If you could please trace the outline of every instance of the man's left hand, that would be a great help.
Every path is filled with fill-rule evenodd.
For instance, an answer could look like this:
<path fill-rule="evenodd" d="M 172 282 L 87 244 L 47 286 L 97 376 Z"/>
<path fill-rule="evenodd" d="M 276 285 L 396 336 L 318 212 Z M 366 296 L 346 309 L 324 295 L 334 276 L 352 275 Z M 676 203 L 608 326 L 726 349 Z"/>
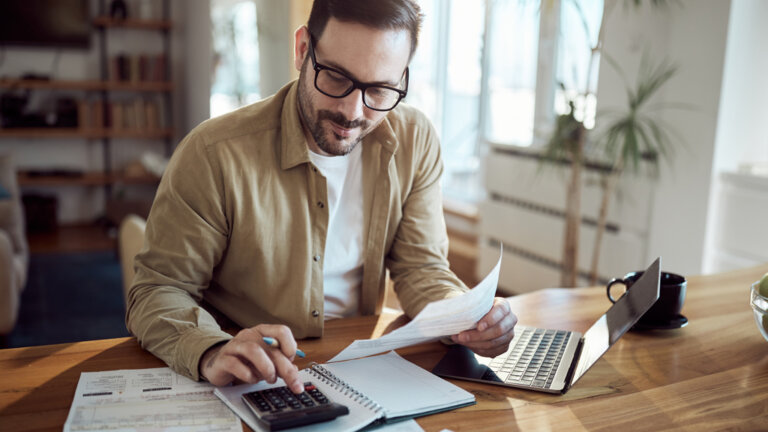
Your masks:
<path fill-rule="evenodd" d="M 507 351 L 510 342 L 514 337 L 514 328 L 517 323 L 517 317 L 512 313 L 510 305 L 504 298 L 496 297 L 493 305 L 489 312 L 479 320 L 476 328 L 464 331 L 456 335 L 450 336 L 453 342 L 464 345 L 479 355 L 487 357 L 494 357 Z"/>

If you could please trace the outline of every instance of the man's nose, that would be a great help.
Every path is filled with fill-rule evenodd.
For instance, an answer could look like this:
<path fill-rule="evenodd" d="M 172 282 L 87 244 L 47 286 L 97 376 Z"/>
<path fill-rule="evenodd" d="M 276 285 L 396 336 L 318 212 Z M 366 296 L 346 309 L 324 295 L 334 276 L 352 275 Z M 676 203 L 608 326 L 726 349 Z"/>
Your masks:
<path fill-rule="evenodd" d="M 339 110 L 348 120 L 356 120 L 362 118 L 364 114 L 364 106 L 362 98 L 362 91 L 359 89 L 355 89 L 350 94 L 343 98 L 339 99 Z"/>

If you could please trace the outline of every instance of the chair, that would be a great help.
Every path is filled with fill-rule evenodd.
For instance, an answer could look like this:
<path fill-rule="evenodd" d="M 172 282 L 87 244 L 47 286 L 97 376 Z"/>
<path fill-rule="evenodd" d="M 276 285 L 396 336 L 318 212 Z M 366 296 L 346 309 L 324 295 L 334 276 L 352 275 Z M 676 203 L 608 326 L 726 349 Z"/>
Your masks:
<path fill-rule="evenodd" d="M 3 338 L 11 332 L 15 326 L 18 317 L 21 295 L 26 283 L 29 260 L 29 249 L 25 235 L 23 207 L 17 182 L 16 170 L 10 155 L 0 155 L 0 334 Z"/>
<path fill-rule="evenodd" d="M 128 296 L 128 291 L 130 288 L 135 274 L 134 267 L 134 257 L 139 253 L 143 246 L 144 242 L 144 236 L 146 225 L 146 221 L 141 217 L 134 214 L 128 214 L 120 223 L 118 235 L 119 252 L 123 279 L 123 287 L 124 299 L 127 306 Z"/>

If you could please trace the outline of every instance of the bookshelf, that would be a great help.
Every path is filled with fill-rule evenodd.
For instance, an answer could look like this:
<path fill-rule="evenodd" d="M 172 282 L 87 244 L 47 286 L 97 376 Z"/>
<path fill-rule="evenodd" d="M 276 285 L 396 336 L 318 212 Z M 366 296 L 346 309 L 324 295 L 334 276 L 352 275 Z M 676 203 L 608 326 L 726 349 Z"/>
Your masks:
<path fill-rule="evenodd" d="M 19 170 L 17 176 L 20 187 L 35 191 L 39 188 L 102 188 L 105 198 L 103 212 L 112 224 L 120 221 L 109 218 L 116 208 L 126 203 L 114 201 L 122 199 L 124 188 L 145 188 L 140 195 L 145 196 L 157 186 L 159 180 L 155 175 L 141 173 L 128 175 L 123 171 L 126 153 L 123 149 L 133 145 L 137 149 L 151 149 L 156 147 L 159 153 L 170 156 L 175 132 L 172 119 L 172 96 L 176 86 L 171 78 L 170 42 L 173 25 L 170 19 L 170 0 L 161 0 L 154 4 L 160 6 L 152 18 L 138 18 L 135 13 L 124 19 L 109 18 L 109 0 L 97 0 L 93 13 L 92 26 L 93 44 L 90 49 L 96 59 L 94 79 L 29 79 L 10 77 L 0 78 L 0 93 L 26 94 L 42 91 L 67 97 L 76 106 L 77 121 L 66 124 L 58 124 L 54 127 L 39 127 L 34 123 L 5 124 L 0 121 L 0 140 L 11 139 L 35 146 L 37 141 L 45 141 L 48 148 L 85 142 L 88 147 L 94 146 L 101 147 L 101 156 L 96 157 L 97 165 L 101 157 L 101 167 L 63 174 Z M 149 35 L 158 34 L 162 42 L 145 47 L 139 44 L 120 47 L 120 42 L 140 34 Z M 118 68 L 118 59 L 130 68 L 125 70 Z M 84 161 L 85 166 L 93 166 L 93 160 Z"/>
<path fill-rule="evenodd" d="M 61 127 L 59 128 L 18 128 L 0 129 L 0 138 L 50 138 L 73 139 L 92 139 L 115 138 L 152 139 L 164 139 L 171 138 L 175 131 L 171 128 L 167 128 L 150 131 L 140 130 L 115 130 L 102 128 L 100 129 L 86 129 Z"/>
<path fill-rule="evenodd" d="M 147 20 L 135 19 L 129 18 L 122 20 L 113 19 L 105 15 L 102 15 L 94 19 L 94 26 L 101 28 L 126 28 L 146 30 L 162 30 L 169 31 L 172 27 L 171 21 L 167 19 Z"/>
<path fill-rule="evenodd" d="M 0 80 L 0 89 L 28 89 L 32 90 L 37 89 L 64 90 L 101 91 L 120 91 L 143 92 L 171 92 L 175 89 L 173 83 L 169 81 L 157 82 L 129 82 L 113 81 L 91 80 L 44 80 L 14 79 L 4 78 Z"/>
<path fill-rule="evenodd" d="M 17 176 L 18 182 L 20 186 L 101 186 L 118 183 L 140 185 L 140 184 L 155 185 L 159 182 L 159 178 L 151 175 L 138 175 L 134 176 L 114 174 L 109 174 L 98 172 L 88 172 L 76 175 L 33 175 L 24 171 L 20 171 Z"/>

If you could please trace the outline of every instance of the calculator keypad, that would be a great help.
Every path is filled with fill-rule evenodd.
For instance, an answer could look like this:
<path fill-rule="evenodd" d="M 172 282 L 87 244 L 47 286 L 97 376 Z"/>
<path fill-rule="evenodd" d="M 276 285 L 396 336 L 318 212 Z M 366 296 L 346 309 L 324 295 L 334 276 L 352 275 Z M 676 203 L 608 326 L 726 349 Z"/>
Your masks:
<path fill-rule="evenodd" d="M 317 387 L 310 382 L 305 382 L 304 387 L 305 391 L 297 395 L 285 386 L 257 391 L 244 394 L 243 399 L 260 421 L 266 425 L 272 431 L 329 420 L 349 412 L 347 407 L 330 401 Z"/>

